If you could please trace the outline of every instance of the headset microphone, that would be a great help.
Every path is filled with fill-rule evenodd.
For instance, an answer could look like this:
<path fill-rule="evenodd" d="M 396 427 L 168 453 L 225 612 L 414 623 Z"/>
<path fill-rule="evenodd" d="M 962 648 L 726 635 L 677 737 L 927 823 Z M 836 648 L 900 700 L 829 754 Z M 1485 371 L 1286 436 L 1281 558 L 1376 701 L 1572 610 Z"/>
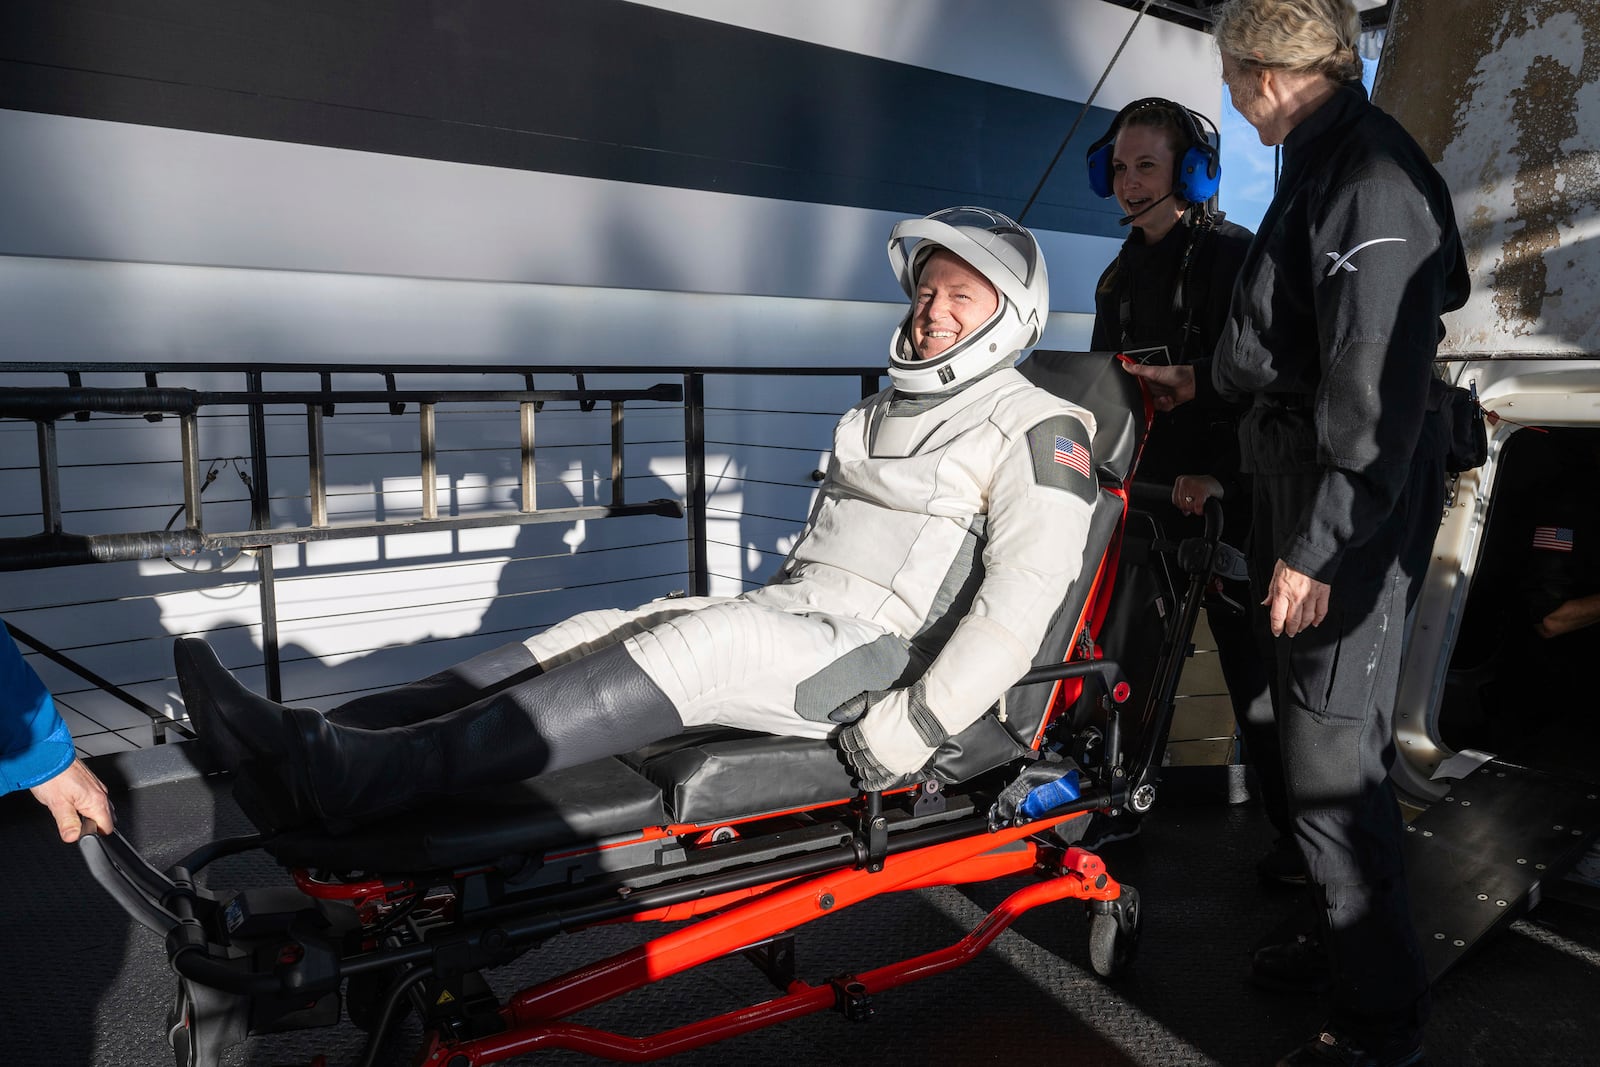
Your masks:
<path fill-rule="evenodd" d="M 1122 216 L 1118 221 L 1118 225 L 1128 225 L 1152 210 L 1174 194 L 1170 191 L 1162 197 L 1159 198 L 1139 211 L 1135 213 Z"/>

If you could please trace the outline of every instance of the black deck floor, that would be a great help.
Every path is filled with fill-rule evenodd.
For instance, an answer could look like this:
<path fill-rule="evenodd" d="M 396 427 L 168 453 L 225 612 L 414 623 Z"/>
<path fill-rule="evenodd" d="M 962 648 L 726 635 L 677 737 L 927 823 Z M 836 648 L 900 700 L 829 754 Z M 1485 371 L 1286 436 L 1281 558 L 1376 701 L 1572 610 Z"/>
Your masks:
<path fill-rule="evenodd" d="M 1130 976 L 1113 986 L 1088 970 L 1087 922 L 1080 904 L 1041 908 L 1027 915 L 967 967 L 880 995 L 877 1016 L 864 1024 L 822 1013 L 675 1059 L 673 1063 L 818 1065 L 891 1064 L 1251 1065 L 1267 1063 L 1313 1031 L 1322 1019 L 1317 999 L 1258 992 L 1246 979 L 1248 947 L 1294 907 L 1294 894 L 1259 887 L 1251 866 L 1270 835 L 1253 807 L 1193 806 L 1159 808 L 1138 839 L 1106 847 L 1103 853 L 1116 876 L 1140 889 L 1145 909 L 1144 941 Z M 158 939 L 130 922 L 91 879 L 75 849 L 60 845 L 38 806 L 16 796 L 0 802 L 0 843 L 7 897 L 0 932 L 0 1060 L 7 1064 L 156 1065 L 171 1063 L 162 1027 L 173 984 Z M 1434 1065 L 1600 1064 L 1600 913 L 1550 899 L 1442 978 L 1435 991 L 1429 1046 Z M 954 943 L 1022 880 L 1018 878 L 966 890 L 929 890 L 869 903 L 803 929 L 798 944 L 800 975 L 813 982 Z M 247 829 L 220 780 L 191 778 L 131 790 L 115 798 L 123 831 L 160 867 L 172 862 L 206 839 Z M 632 1034 L 648 1034 L 764 998 L 770 988 L 747 962 L 736 957 L 580 1016 L 581 1021 Z M 502 993 L 640 941 L 650 930 L 620 925 L 555 940 L 494 975 Z M 320 1052 L 334 1065 L 355 1060 L 363 1035 L 348 1025 L 250 1041 L 229 1055 L 228 1064 L 304 1064 Z M 277 884 L 281 878 L 263 861 L 240 857 L 213 866 L 213 884 Z M 596 1061 L 556 1052 L 516 1062 L 562 1064 Z"/>

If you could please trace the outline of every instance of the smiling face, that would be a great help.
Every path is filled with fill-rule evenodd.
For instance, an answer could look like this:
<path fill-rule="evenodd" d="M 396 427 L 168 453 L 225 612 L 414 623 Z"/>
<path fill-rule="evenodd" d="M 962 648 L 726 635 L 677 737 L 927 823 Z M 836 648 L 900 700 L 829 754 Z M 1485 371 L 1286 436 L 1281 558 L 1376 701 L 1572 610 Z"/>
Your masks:
<path fill-rule="evenodd" d="M 919 274 L 911 327 L 912 349 L 918 359 L 930 359 L 943 353 L 987 322 L 998 309 L 1000 300 L 996 291 L 983 275 L 951 252 L 940 248 L 927 259 Z"/>
<path fill-rule="evenodd" d="M 1143 230 L 1147 242 L 1157 242 L 1171 230 L 1188 206 L 1187 202 L 1175 194 L 1165 201 L 1157 202 L 1172 191 L 1176 165 L 1176 152 L 1168 132 L 1156 126 L 1128 124 L 1119 132 L 1114 145 L 1111 164 L 1113 193 L 1125 214 L 1138 216 L 1131 224 Z"/>

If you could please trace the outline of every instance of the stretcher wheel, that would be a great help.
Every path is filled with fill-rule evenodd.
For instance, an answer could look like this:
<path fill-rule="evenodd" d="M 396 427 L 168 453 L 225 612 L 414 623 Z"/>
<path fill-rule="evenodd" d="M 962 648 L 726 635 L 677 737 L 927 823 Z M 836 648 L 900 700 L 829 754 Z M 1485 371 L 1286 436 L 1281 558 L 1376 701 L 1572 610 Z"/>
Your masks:
<path fill-rule="evenodd" d="M 1109 980 L 1119 977 L 1127 970 L 1136 952 L 1140 935 L 1142 917 L 1137 889 L 1123 884 L 1119 897 L 1111 901 L 1096 901 L 1091 903 L 1091 920 L 1089 940 L 1091 966 L 1098 975 Z"/>

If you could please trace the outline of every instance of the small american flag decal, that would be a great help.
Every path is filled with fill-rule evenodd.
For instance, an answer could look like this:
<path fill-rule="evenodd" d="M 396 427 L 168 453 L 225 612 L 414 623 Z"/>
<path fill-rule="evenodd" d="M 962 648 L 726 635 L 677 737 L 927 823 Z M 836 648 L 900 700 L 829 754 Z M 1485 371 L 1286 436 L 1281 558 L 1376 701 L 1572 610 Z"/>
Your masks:
<path fill-rule="evenodd" d="M 1535 529 L 1531 546 L 1536 549 L 1564 552 L 1572 552 L 1574 545 L 1574 532 L 1572 528 L 1541 526 Z"/>
<path fill-rule="evenodd" d="M 1054 461 L 1067 466 L 1077 471 L 1085 477 L 1091 477 L 1088 450 L 1083 446 L 1075 443 L 1064 436 L 1056 435 L 1054 447 Z"/>

